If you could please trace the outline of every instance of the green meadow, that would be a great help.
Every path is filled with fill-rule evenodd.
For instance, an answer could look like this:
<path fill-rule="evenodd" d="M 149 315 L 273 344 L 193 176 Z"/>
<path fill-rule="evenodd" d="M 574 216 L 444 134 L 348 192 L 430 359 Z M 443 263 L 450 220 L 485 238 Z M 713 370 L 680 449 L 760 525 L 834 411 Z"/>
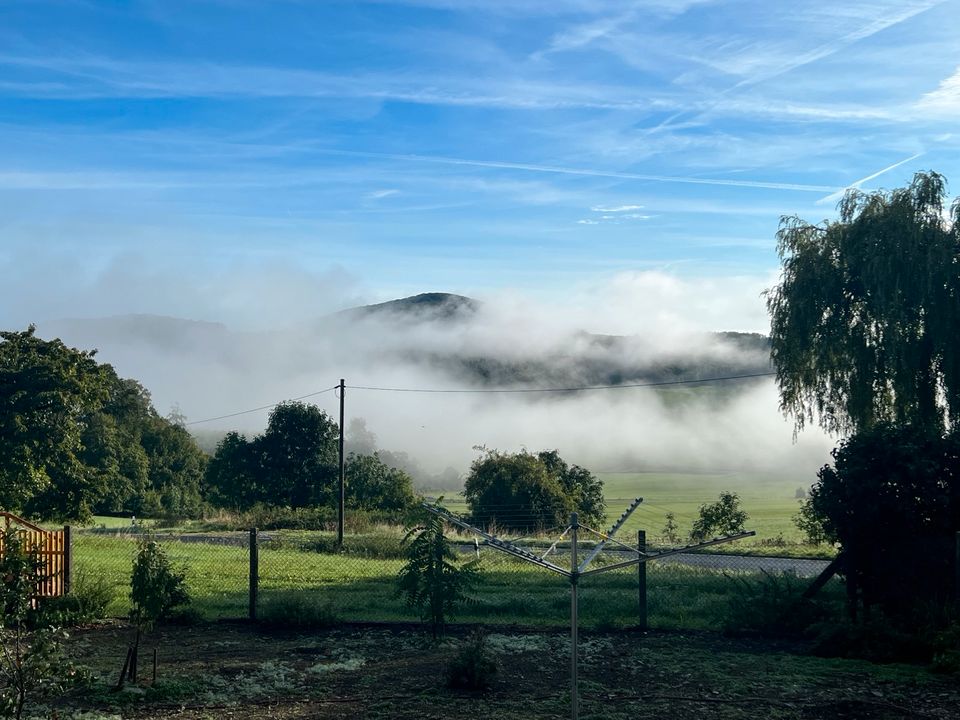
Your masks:
<path fill-rule="evenodd" d="M 779 553 L 832 557 L 832 549 L 804 546 L 802 535 L 792 521 L 800 506 L 796 494 L 798 488 L 808 488 L 813 478 L 789 477 L 773 474 L 733 472 L 719 473 L 642 472 L 638 473 L 602 473 L 597 475 L 603 480 L 609 524 L 637 497 L 645 499 L 621 531 L 622 538 L 630 542 L 635 541 L 637 530 L 644 529 L 651 543 L 662 536 L 667 513 L 673 512 L 682 537 L 688 534 L 701 504 L 715 501 L 723 490 L 739 494 L 742 506 L 750 516 L 746 528 L 757 532 L 756 538 L 739 541 L 724 551 L 735 552 L 747 547 L 750 552 Z M 429 490 L 431 496 L 444 495 L 443 504 L 454 512 L 467 513 L 467 507 L 462 495 Z"/>
<path fill-rule="evenodd" d="M 395 579 L 403 561 L 396 557 L 382 557 L 355 549 L 339 553 L 317 552 L 293 542 L 282 542 L 282 534 L 266 542 L 259 550 L 259 610 L 268 617 L 273 604 L 301 602 L 324 608 L 332 617 L 354 621 L 412 621 L 418 617 L 396 594 Z M 648 617 L 651 627 L 678 629 L 718 629 L 732 610 L 749 601 L 767 579 L 760 573 L 710 569 L 652 563 L 647 568 Z M 459 621 L 538 626 L 562 625 L 568 621 L 570 587 L 566 578 L 488 549 L 481 550 L 482 581 L 473 593 L 473 600 L 454 618 Z M 170 540 L 162 543 L 173 564 L 185 572 L 193 607 L 207 619 L 247 617 L 249 561 L 246 546 Z M 114 589 L 108 613 L 117 617 L 129 613 L 129 578 L 136 545 L 135 537 L 121 533 L 98 534 L 78 533 L 75 542 L 75 572 L 83 578 L 104 578 Z M 585 627 L 610 628 L 635 626 L 638 621 L 638 571 L 636 567 L 583 578 L 580 585 L 580 615 Z M 565 565 L 570 558 L 559 557 L 558 562 Z"/>

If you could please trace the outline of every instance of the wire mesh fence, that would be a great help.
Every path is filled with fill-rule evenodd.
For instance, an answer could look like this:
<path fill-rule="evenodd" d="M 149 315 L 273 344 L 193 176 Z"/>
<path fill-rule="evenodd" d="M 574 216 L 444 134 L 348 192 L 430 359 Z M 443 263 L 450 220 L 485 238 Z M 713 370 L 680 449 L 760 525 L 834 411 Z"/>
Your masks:
<path fill-rule="evenodd" d="M 334 533 L 314 531 L 278 531 L 257 533 L 254 545 L 248 532 L 153 534 L 175 567 L 184 571 L 193 609 L 207 619 L 238 619 L 250 617 L 252 609 L 260 620 L 282 620 L 291 613 L 311 612 L 346 621 L 415 621 L 417 610 L 407 607 L 397 591 L 396 577 L 404 562 L 403 530 L 397 527 L 383 527 L 366 534 L 346 535 L 343 546 L 337 549 Z M 580 616 L 584 627 L 610 628 L 644 626 L 665 629 L 720 629 L 727 610 L 752 590 L 778 578 L 798 585 L 810 583 L 829 562 L 825 560 L 743 555 L 727 552 L 693 551 L 580 579 Z M 453 538 L 459 562 L 479 561 L 480 580 L 469 601 L 453 619 L 460 622 L 534 626 L 561 626 L 568 622 L 569 580 L 506 555 L 464 534 Z M 130 612 L 130 575 L 140 533 L 135 530 L 79 531 L 74 538 L 75 575 L 79 578 L 102 578 L 114 588 L 108 614 L 122 617 Z M 519 539 L 520 546 L 540 556 L 550 545 L 548 537 Z M 563 567 L 570 567 L 570 545 L 560 543 L 551 554 L 551 562 Z M 623 549 L 602 554 L 595 564 L 614 563 L 637 556 Z M 646 549 L 662 549 L 660 542 Z M 251 579 L 256 592 L 251 596 Z"/>
<path fill-rule="evenodd" d="M 150 534 L 134 529 L 99 531 L 87 530 L 75 533 L 73 544 L 75 585 L 91 582 L 107 583 L 114 593 L 106 612 L 112 616 L 127 616 L 130 611 L 130 590 L 131 574 L 139 540 L 147 537 L 159 543 L 176 570 L 184 572 L 192 606 L 204 617 L 210 619 L 246 618 L 248 609 L 249 567 L 249 545 L 244 532 L 219 535 L 179 534 Z"/>

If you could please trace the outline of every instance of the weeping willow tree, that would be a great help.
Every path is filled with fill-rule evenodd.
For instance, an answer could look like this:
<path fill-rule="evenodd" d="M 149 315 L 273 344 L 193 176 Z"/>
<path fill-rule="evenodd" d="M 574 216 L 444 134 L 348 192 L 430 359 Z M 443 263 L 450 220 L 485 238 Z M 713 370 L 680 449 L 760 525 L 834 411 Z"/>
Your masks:
<path fill-rule="evenodd" d="M 845 435 L 865 430 L 884 422 L 905 423 L 937 433 L 960 425 L 960 198 L 954 202 L 948 216 L 945 180 L 938 173 L 918 173 L 909 186 L 888 192 L 848 192 L 839 205 L 839 220 L 813 226 L 797 217 L 783 217 L 777 237 L 783 267 L 780 284 L 766 292 L 767 305 L 771 318 L 772 358 L 776 368 L 782 410 L 795 418 L 796 431 L 815 421 L 830 433 Z"/>

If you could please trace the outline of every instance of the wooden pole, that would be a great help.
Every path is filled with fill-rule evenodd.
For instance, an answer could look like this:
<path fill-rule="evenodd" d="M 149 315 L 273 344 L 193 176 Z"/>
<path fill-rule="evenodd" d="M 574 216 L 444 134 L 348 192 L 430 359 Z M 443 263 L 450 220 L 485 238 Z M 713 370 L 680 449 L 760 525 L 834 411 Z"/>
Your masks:
<path fill-rule="evenodd" d="M 338 531 L 337 540 L 338 546 L 342 546 L 344 533 L 345 509 L 345 486 L 344 463 L 345 409 L 345 381 L 341 378 L 339 386 L 339 398 L 340 402 L 339 413 L 339 420 L 340 428 L 338 449 L 339 451 L 339 490 L 338 513 Z"/>
<path fill-rule="evenodd" d="M 647 587 L 647 563 L 638 563 L 638 575 L 639 627 L 644 630 L 648 630 L 648 610 Z M 646 537 L 645 530 L 638 530 L 637 548 L 640 553 L 646 553 Z"/>
<path fill-rule="evenodd" d="M 256 621 L 257 617 L 258 592 L 259 572 L 258 543 L 258 533 L 257 528 L 251 528 L 249 532 L 249 608 L 248 606 L 249 618 L 252 621 Z"/>

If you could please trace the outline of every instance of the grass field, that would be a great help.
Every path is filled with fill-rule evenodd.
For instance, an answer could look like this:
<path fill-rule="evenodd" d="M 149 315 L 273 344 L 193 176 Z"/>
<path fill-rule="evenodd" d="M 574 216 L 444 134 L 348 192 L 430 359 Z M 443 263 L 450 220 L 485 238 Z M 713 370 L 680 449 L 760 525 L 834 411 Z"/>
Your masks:
<path fill-rule="evenodd" d="M 790 545 L 801 544 L 802 536 L 792 521 L 800 506 L 795 492 L 810 485 L 809 479 L 762 473 L 696 473 L 644 472 L 640 473 L 607 473 L 598 475 L 603 482 L 609 522 L 616 518 L 636 497 L 643 497 L 644 501 L 635 512 L 622 531 L 624 537 L 635 537 L 636 530 L 645 529 L 649 538 L 661 536 L 667 512 L 674 513 L 681 536 L 687 536 L 701 504 L 715 501 L 722 490 L 736 492 L 749 516 L 747 528 L 757 532 L 757 539 L 740 542 L 737 547 L 766 545 L 780 536 Z M 468 508 L 461 493 L 427 488 L 424 494 L 430 497 L 443 496 L 445 506 L 456 513 L 467 514 Z M 131 517 L 94 516 L 92 526 L 102 529 L 130 529 Z M 163 525 L 141 518 L 137 522 L 146 522 L 154 527 L 184 532 L 201 530 L 204 525 L 188 522 L 175 526 Z M 830 548 L 821 548 L 819 552 L 832 556 Z"/>
<path fill-rule="evenodd" d="M 346 553 L 317 552 L 303 543 L 311 534 L 279 532 L 262 544 L 259 551 L 260 607 L 267 610 L 273 602 L 301 602 L 321 606 L 335 617 L 355 621 L 415 621 L 416 614 L 396 594 L 396 576 L 403 562 L 393 548 L 384 548 L 379 537 L 373 536 L 369 545 L 358 538 L 348 538 Z M 485 548 L 481 554 L 482 581 L 458 619 L 467 622 L 552 626 L 568 622 L 569 586 L 565 578 Z M 648 617 L 652 627 L 678 629 L 720 629 L 732 606 L 750 600 L 742 581 L 756 585 L 765 581 L 763 574 L 651 563 L 647 570 Z M 167 540 L 162 544 L 175 566 L 184 569 L 194 608 L 207 618 L 242 618 L 248 614 L 249 555 L 240 535 L 240 544 Z M 79 533 L 75 539 L 74 565 L 78 576 L 107 579 L 115 591 L 108 613 L 119 617 L 129 612 L 129 579 L 136 545 L 134 537 L 124 533 L 95 534 Z M 580 586 L 580 614 L 585 627 L 614 628 L 638 624 L 638 570 L 632 567 L 584 579 Z M 565 564 L 569 559 L 560 556 L 556 562 Z"/>
<path fill-rule="evenodd" d="M 810 483 L 799 478 L 757 473 L 684 473 L 646 472 L 642 473 L 610 473 L 598 475 L 603 482 L 609 522 L 613 520 L 637 497 L 643 497 L 644 501 L 635 512 L 622 531 L 623 536 L 636 538 L 636 530 L 645 529 L 649 538 L 660 537 L 667 512 L 674 512 L 681 536 L 688 534 L 701 504 L 716 501 L 721 491 L 729 490 L 738 494 L 749 517 L 746 528 L 757 532 L 757 538 L 738 542 L 736 548 L 770 548 L 772 542 L 782 537 L 793 553 L 832 556 L 831 548 L 812 548 L 800 546 L 804 538 L 792 521 L 800 506 L 796 495 L 797 488 L 808 488 Z M 456 513 L 467 513 L 467 507 L 462 495 L 439 491 L 427 491 L 432 496 L 444 495 L 444 505 Z"/>
<path fill-rule="evenodd" d="M 414 615 L 395 594 L 395 577 L 401 565 L 400 527 L 380 527 L 363 534 L 348 534 L 343 552 L 334 552 L 332 533 L 314 531 L 277 531 L 265 533 L 260 552 L 260 590 L 263 603 L 298 594 L 325 604 L 334 615 L 351 620 L 414 620 Z M 661 535 L 666 513 L 674 512 L 682 535 L 687 534 L 701 504 L 715 499 L 723 489 L 737 492 L 750 518 L 746 528 L 758 531 L 756 538 L 717 548 L 726 552 L 832 556 L 832 549 L 804 547 L 792 520 L 798 505 L 795 495 L 799 480 L 758 474 L 685 474 L 653 472 L 603 475 L 609 515 L 616 518 L 635 496 L 645 498 L 620 535 L 627 542 L 634 542 L 637 529 L 645 529 L 651 542 Z M 463 613 L 462 620 L 533 625 L 565 623 L 569 594 L 565 579 L 486 549 L 483 553 L 484 580 L 474 602 Z M 649 620 L 653 627 L 689 629 L 717 628 L 742 589 L 731 572 L 654 564 L 648 566 Z M 216 544 L 217 537 L 230 534 L 207 532 L 206 542 L 164 542 L 171 559 L 185 569 L 195 605 L 206 617 L 244 617 L 247 613 L 249 559 L 242 533 L 233 536 L 238 544 Z M 108 578 L 117 591 L 109 612 L 119 616 L 127 613 L 129 575 L 135 549 L 129 518 L 96 518 L 92 529 L 76 533 L 74 561 L 77 573 Z M 636 624 L 638 583 L 635 569 L 600 575 L 582 584 L 581 614 L 587 627 L 621 627 Z M 444 502 L 453 511 L 467 512 L 462 496 L 446 494 Z M 188 536 L 204 528 L 203 524 L 191 523 L 168 529 Z M 781 535 L 787 546 L 770 543 Z M 751 581 L 759 581 L 763 575 L 754 572 Z"/>

